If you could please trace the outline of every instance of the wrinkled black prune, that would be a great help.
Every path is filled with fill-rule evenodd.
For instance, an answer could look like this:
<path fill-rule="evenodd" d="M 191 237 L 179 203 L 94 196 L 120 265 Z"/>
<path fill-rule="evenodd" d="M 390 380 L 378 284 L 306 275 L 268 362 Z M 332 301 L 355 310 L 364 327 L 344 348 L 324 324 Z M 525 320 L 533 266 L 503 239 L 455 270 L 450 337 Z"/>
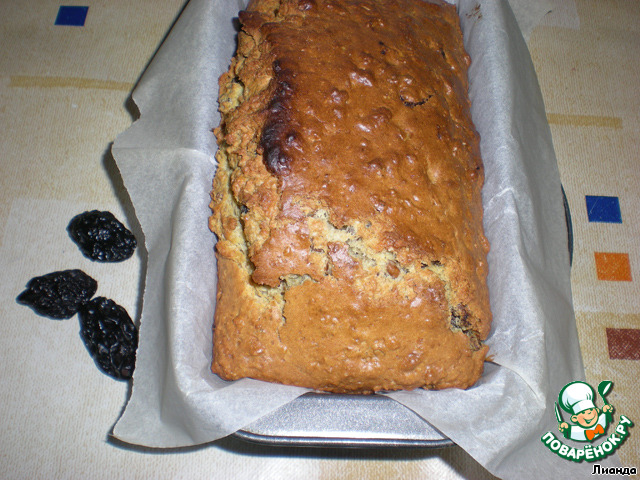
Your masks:
<path fill-rule="evenodd" d="M 75 269 L 73 270 L 57 271 L 38 277 L 33 278 L 27 283 L 26 288 L 16 299 L 18 303 L 31 307 L 34 311 L 40 315 L 55 319 L 68 319 L 77 313 L 80 306 L 90 300 L 97 291 L 97 282 L 81 270 Z"/>
<path fill-rule="evenodd" d="M 107 211 L 92 210 L 82 213 L 74 217 L 70 222 L 67 228 L 70 237 L 77 244 L 84 256 L 92 260 L 103 262 L 119 262 L 127 259 L 132 256 L 137 245 L 135 237 L 113 214 Z"/>
<path fill-rule="evenodd" d="M 98 367 L 106 374 L 116 379 L 126 380 L 131 378 L 135 367 L 136 350 L 138 343 L 138 332 L 133 322 L 125 309 L 110 299 L 103 297 L 97 297 L 83 305 L 79 311 L 80 327 L 80 335 L 86 347 Z"/>

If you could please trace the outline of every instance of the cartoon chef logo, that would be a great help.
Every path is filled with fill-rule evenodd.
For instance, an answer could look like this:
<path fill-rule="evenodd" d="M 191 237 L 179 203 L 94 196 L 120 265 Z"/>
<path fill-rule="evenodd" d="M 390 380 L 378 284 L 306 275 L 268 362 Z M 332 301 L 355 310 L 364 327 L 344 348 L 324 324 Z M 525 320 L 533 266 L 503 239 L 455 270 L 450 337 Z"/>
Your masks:
<path fill-rule="evenodd" d="M 592 462 L 597 462 L 612 454 L 623 445 L 630 434 L 629 430 L 634 424 L 626 415 L 619 415 L 617 426 L 613 421 L 614 407 L 608 403 L 606 396 L 611 390 L 613 385 L 612 381 L 602 381 L 598 386 L 598 393 L 604 403 L 603 408 L 598 408 L 596 404 L 597 397 L 593 388 L 588 384 L 582 381 L 575 381 L 566 385 L 559 393 L 558 400 L 555 404 L 555 413 L 559 431 L 567 438 L 577 442 L 583 442 L 583 447 L 577 447 L 564 443 L 551 431 L 544 432 L 540 441 L 553 453 L 563 459 L 578 463 L 583 461 Z M 592 474 L 620 473 L 616 467 L 607 468 L 595 463 Z M 636 467 L 622 469 L 623 475 L 635 475 L 637 471 Z M 564 421 L 562 410 L 569 414 L 570 421 Z M 608 434 L 606 429 L 611 426 L 612 433 Z M 597 438 L 598 442 L 593 443 Z"/>
<path fill-rule="evenodd" d="M 598 391 L 604 403 L 602 409 L 598 408 L 595 403 L 596 397 L 594 389 L 587 383 L 580 381 L 576 381 L 568 384 L 560 391 L 558 401 L 563 410 L 570 414 L 571 425 L 564 420 L 556 402 L 556 415 L 559 430 L 565 437 L 575 441 L 590 442 L 604 435 L 610 422 L 612 421 L 614 408 L 607 402 L 605 397 L 612 387 L 612 382 L 606 381 L 599 383 Z"/>

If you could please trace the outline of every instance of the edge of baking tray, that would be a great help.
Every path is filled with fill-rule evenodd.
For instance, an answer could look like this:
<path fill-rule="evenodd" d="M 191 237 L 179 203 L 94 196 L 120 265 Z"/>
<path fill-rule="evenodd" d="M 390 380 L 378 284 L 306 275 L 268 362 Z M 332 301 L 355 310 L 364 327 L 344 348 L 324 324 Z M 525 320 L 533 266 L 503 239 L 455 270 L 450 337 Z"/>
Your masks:
<path fill-rule="evenodd" d="M 233 435 L 241 440 L 250 443 L 278 447 L 297 447 L 320 448 L 368 448 L 372 449 L 379 448 L 445 448 L 455 445 L 452 441 L 446 438 L 439 440 L 381 439 L 382 440 L 372 439 L 329 438 L 321 437 L 317 438 L 307 437 L 273 437 L 256 434 L 244 431 L 239 431 Z"/>
<path fill-rule="evenodd" d="M 422 418 L 403 405 L 383 395 L 358 395 L 332 394 L 311 392 L 306 394 L 233 434 L 237 438 L 252 443 L 273 446 L 308 447 L 392 448 L 407 447 L 430 448 L 442 448 L 455 445 L 455 443 Z M 569 257 L 572 264 L 574 244 L 572 221 L 568 200 L 562 186 L 562 198 L 567 228 Z"/>
<path fill-rule="evenodd" d="M 235 433 L 234 436 L 248 442 L 274 446 L 382 448 L 399 447 L 418 447 L 439 448 L 451 446 L 453 442 L 418 415 L 403 405 L 384 395 L 365 395 L 333 394 L 310 392 L 302 396 Z"/>

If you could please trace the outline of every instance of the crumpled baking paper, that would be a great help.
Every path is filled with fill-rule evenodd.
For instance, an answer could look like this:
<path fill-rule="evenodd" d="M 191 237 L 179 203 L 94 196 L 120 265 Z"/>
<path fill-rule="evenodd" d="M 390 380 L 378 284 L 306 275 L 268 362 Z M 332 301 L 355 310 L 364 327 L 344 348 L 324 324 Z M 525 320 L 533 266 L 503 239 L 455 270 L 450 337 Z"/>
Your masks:
<path fill-rule="evenodd" d="M 553 407 L 559 391 L 567 382 L 584 379 L 571 299 L 567 228 L 558 170 L 540 90 L 524 39 L 508 2 L 459 0 L 458 5 L 467 50 L 473 59 L 470 71 L 473 122 L 480 133 L 486 180 L 483 195 L 486 234 L 491 244 L 489 284 L 494 322 L 488 342 L 492 357 L 479 384 L 467 390 L 394 392 L 387 395 L 410 408 L 458 444 L 495 475 L 505 478 L 535 475 L 548 478 L 592 472 L 590 463 L 574 464 L 551 453 L 539 439 L 547 431 L 558 432 Z M 112 151 L 143 231 L 148 260 L 143 299 L 138 357 L 130 399 L 112 434 L 124 442 L 151 447 L 179 447 L 206 443 L 236 432 L 309 390 L 245 379 L 229 383 L 210 373 L 213 316 L 216 290 L 215 239 L 207 226 L 209 194 L 215 169 L 215 140 L 211 131 L 217 124 L 217 78 L 227 69 L 235 48 L 234 18 L 245 3 L 220 0 L 190 0 L 132 94 L 141 117 L 115 140 Z M 599 464 L 619 465 L 613 456 Z"/>

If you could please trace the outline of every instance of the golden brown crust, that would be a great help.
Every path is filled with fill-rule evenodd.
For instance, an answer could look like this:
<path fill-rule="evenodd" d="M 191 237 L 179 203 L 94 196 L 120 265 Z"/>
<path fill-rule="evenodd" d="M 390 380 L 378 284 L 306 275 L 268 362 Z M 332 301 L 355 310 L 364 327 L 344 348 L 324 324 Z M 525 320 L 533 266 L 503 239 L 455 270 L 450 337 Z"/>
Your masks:
<path fill-rule="evenodd" d="M 469 59 L 464 50 L 455 7 L 440 2 L 432 4 L 419 0 L 268 0 L 254 0 L 240 16 L 243 28 L 230 70 L 220 78 L 221 125 L 216 130 L 219 166 L 214 182 L 210 226 L 217 235 L 218 292 L 215 322 L 213 371 L 228 380 L 248 377 L 336 392 L 369 392 L 395 389 L 469 387 L 479 378 L 488 348 L 481 343 L 489 333 L 491 319 L 486 282 L 488 244 L 483 234 L 481 194 L 483 175 L 478 138 L 470 119 L 467 77 Z"/>

